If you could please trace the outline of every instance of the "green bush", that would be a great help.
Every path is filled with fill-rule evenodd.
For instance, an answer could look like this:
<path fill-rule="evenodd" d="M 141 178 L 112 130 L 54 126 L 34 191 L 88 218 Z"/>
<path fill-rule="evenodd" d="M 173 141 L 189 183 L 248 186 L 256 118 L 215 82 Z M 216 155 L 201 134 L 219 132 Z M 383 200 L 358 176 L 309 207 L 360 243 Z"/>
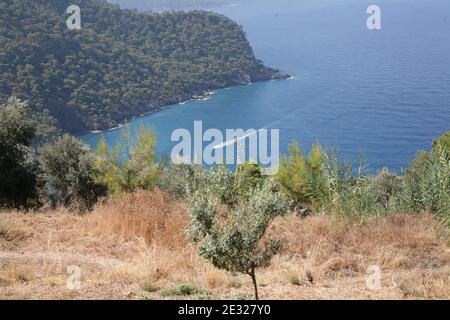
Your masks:
<path fill-rule="evenodd" d="M 162 190 L 166 192 L 177 198 L 181 199 L 185 199 L 189 195 L 196 191 L 200 183 L 199 178 L 203 176 L 201 171 L 205 170 L 201 166 L 197 165 L 181 164 L 176 164 L 170 163 L 162 170 L 161 170 L 156 179 L 156 185 Z"/>
<path fill-rule="evenodd" d="M 376 202 L 382 205 L 386 209 L 392 208 L 393 204 L 397 199 L 396 198 L 401 192 L 403 188 L 401 178 L 394 173 L 389 172 L 388 168 L 383 168 L 380 173 L 376 176 L 370 178 L 369 182 L 369 192 L 375 195 Z"/>
<path fill-rule="evenodd" d="M 150 189 L 155 186 L 157 176 L 160 171 L 160 166 L 155 163 L 155 148 L 156 140 L 154 131 L 144 127 L 140 128 L 136 138 L 136 143 L 132 145 L 128 126 L 126 125 L 123 131 L 124 145 L 125 149 L 123 150 L 122 146 L 119 142 L 114 149 L 110 150 L 104 138 L 100 140 L 97 148 L 95 165 L 96 171 L 96 181 L 107 186 L 109 195 L 115 195 L 124 192 L 132 192 L 139 188 L 144 189 Z"/>
<path fill-rule="evenodd" d="M 433 152 L 439 156 L 443 156 L 448 160 L 450 160 L 450 131 L 449 131 L 439 138 L 433 141 Z"/>
<path fill-rule="evenodd" d="M 418 157 L 406 171 L 403 180 L 404 190 L 401 196 L 401 204 L 403 208 L 412 212 L 418 213 L 426 211 L 432 212 L 442 216 L 445 220 L 449 221 L 450 211 L 450 160 L 446 158 L 443 149 L 440 154 L 424 152 L 420 153 Z"/>
<path fill-rule="evenodd" d="M 358 165 L 357 170 L 354 169 L 353 163 L 339 160 L 335 149 L 326 153 L 324 157 L 323 172 L 329 186 L 330 194 L 330 207 L 333 214 L 347 218 L 362 219 L 378 217 L 388 214 L 393 206 L 397 195 L 401 189 L 401 181 L 396 175 L 391 173 L 385 168 L 376 176 L 368 176 L 365 171 L 366 165 L 365 159 L 361 154 Z"/>
<path fill-rule="evenodd" d="M 385 168 L 376 176 L 365 176 L 364 171 L 364 161 L 360 161 L 357 175 L 350 162 L 340 162 L 337 157 L 336 152 L 330 152 L 325 154 L 322 170 L 329 186 L 331 198 L 330 207 L 333 213 L 344 217 L 362 219 L 378 217 L 389 214 L 402 212 L 407 213 L 421 213 L 426 211 L 434 213 L 442 217 L 446 222 L 450 224 L 450 161 L 444 137 L 435 141 L 433 147 L 433 152 L 421 152 L 402 176 L 391 173 Z"/>
<path fill-rule="evenodd" d="M 200 290 L 198 290 L 189 285 L 184 284 L 175 288 L 162 291 L 160 295 L 163 297 L 178 296 L 188 296 L 193 295 L 199 293 L 204 293 L 204 291 Z"/>
<path fill-rule="evenodd" d="M 258 187 L 265 181 L 266 176 L 263 175 L 263 169 L 261 165 L 247 162 L 245 163 L 241 164 L 237 167 L 236 178 L 237 189 L 248 191 Z"/>
<path fill-rule="evenodd" d="M 324 154 L 324 158 L 321 170 L 322 170 L 324 176 L 329 190 L 329 202 L 333 205 L 341 201 L 342 197 L 347 194 L 350 188 L 354 184 L 356 180 L 354 176 L 353 169 L 353 164 L 349 162 L 343 162 L 338 159 L 336 148 L 332 150 L 328 151 Z M 363 176 L 360 169 L 360 176 Z"/>
<path fill-rule="evenodd" d="M 276 180 L 282 187 L 285 193 L 298 204 L 309 205 L 316 207 L 323 205 L 329 200 L 329 189 L 324 174 L 323 176 L 322 168 L 324 160 L 324 155 L 320 145 L 314 145 L 309 155 L 305 156 L 301 151 L 300 147 L 296 141 L 289 146 L 289 156 L 282 157 L 277 175 Z"/>
<path fill-rule="evenodd" d="M 88 147 L 77 139 L 67 134 L 65 134 L 52 143 L 48 143 L 39 149 L 40 176 L 43 181 L 45 186 L 41 192 L 44 199 L 54 207 L 58 206 L 71 207 L 79 209 L 90 209 L 97 202 L 98 198 L 106 195 L 106 187 L 103 185 L 94 181 L 95 170 L 94 167 L 94 159 Z"/>
<path fill-rule="evenodd" d="M 155 184 L 162 190 L 167 192 L 178 198 L 185 199 L 200 189 L 205 187 L 211 179 L 221 179 L 221 184 L 214 188 L 220 188 L 216 192 L 221 193 L 225 202 L 230 205 L 234 204 L 238 196 L 244 196 L 264 182 L 266 177 L 262 175 L 262 167 L 256 164 L 245 163 L 238 166 L 236 174 L 234 174 L 225 166 L 221 165 L 212 167 L 208 169 L 200 165 L 190 164 L 176 164 L 170 163 L 159 173 Z"/>
<path fill-rule="evenodd" d="M 36 174 L 37 168 L 37 163 L 35 160 L 34 151 L 31 147 L 32 141 L 35 135 L 35 129 L 31 120 L 27 104 L 15 98 L 10 98 L 5 105 L 0 105 L 0 207 L 28 207 L 37 204 L 37 197 L 36 188 L 37 178 Z"/>
<path fill-rule="evenodd" d="M 403 183 L 401 192 L 398 197 L 398 208 L 403 211 L 417 213 L 428 211 L 440 216 L 446 224 L 450 226 L 450 132 L 448 132 L 441 137 L 433 141 L 432 152 L 421 152 L 406 171 L 402 179 Z"/>

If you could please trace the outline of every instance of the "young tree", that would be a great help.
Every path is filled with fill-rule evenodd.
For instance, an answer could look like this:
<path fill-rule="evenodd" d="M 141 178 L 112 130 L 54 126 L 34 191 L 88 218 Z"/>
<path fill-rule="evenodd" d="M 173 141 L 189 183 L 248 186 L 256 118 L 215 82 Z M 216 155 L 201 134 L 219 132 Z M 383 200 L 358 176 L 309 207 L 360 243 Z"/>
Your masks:
<path fill-rule="evenodd" d="M 200 243 L 199 255 L 210 262 L 216 267 L 227 271 L 236 272 L 249 275 L 252 280 L 256 299 L 259 300 L 258 288 L 256 278 L 256 269 L 269 265 L 271 258 L 280 250 L 280 244 L 266 235 L 267 228 L 272 220 L 277 216 L 285 214 L 289 208 L 289 202 L 285 201 L 276 190 L 274 185 L 269 179 L 250 192 L 248 196 L 238 199 L 236 205 L 230 206 L 223 201 L 223 193 L 216 190 L 228 190 L 233 185 L 224 185 L 222 181 L 229 181 L 227 172 L 220 168 L 214 170 L 210 176 L 208 182 L 189 199 L 189 208 L 191 213 L 192 221 L 188 231 L 189 238 L 196 243 Z"/>
<path fill-rule="evenodd" d="M 155 150 L 156 139 L 154 131 L 144 128 L 140 128 L 136 138 L 136 143 L 132 145 L 128 126 L 126 125 L 123 131 L 124 145 L 125 151 L 119 142 L 114 149 L 110 150 L 104 138 L 101 139 L 98 145 L 96 155 L 96 162 L 95 166 L 97 170 L 97 181 L 107 185 L 109 194 L 113 195 L 125 192 L 132 192 L 138 188 L 149 189 L 154 187 L 157 175 L 161 168 L 155 162 L 156 155 Z"/>
<path fill-rule="evenodd" d="M 289 156 L 281 158 L 279 170 L 276 176 L 276 180 L 282 187 L 285 193 L 297 203 L 305 205 L 311 204 L 315 205 L 319 205 L 328 200 L 328 191 L 326 180 L 323 174 L 322 167 L 324 161 L 324 157 L 322 149 L 320 145 L 314 145 L 308 156 L 303 154 L 297 142 L 293 142 L 289 147 Z"/>
<path fill-rule="evenodd" d="M 98 198 L 106 194 L 106 187 L 103 185 L 94 181 L 94 159 L 88 147 L 80 141 L 72 136 L 65 134 L 54 142 L 45 145 L 39 149 L 39 158 L 41 177 L 45 183 L 45 187 L 42 193 L 46 199 L 53 207 L 60 205 L 68 207 L 75 206 L 81 209 L 90 209 L 97 202 Z"/>
<path fill-rule="evenodd" d="M 10 98 L 5 105 L 0 105 L 0 206 L 12 207 L 29 206 L 36 202 L 36 164 L 32 148 L 30 146 L 35 134 L 35 129 L 31 120 L 27 104 L 15 98 Z"/>

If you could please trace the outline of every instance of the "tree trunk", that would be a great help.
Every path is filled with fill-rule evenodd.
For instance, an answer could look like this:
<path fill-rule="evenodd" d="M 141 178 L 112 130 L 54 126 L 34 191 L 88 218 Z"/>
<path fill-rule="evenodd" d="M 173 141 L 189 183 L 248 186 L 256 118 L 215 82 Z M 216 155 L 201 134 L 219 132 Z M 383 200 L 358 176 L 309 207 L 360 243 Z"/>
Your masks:
<path fill-rule="evenodd" d="M 253 285 L 254 286 L 255 300 L 259 300 L 258 290 L 257 283 L 256 279 L 255 270 L 253 267 L 251 271 L 249 274 L 252 279 Z"/>

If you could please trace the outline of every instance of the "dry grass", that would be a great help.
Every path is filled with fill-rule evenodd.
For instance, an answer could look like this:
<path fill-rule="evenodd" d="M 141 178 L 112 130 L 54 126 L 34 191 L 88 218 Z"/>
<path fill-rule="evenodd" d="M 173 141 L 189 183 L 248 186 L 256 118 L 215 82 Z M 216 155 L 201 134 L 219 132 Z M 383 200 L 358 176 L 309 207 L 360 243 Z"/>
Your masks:
<path fill-rule="evenodd" d="M 252 297 L 252 287 L 249 277 L 218 271 L 197 256 L 195 247 L 186 240 L 184 233 L 188 220 L 185 204 L 171 199 L 160 191 L 150 192 L 141 191 L 134 194 L 124 195 L 99 205 L 89 215 L 75 215 L 63 210 L 25 213 L 19 212 L 0 212 L 0 298 L 41 299 L 160 299 L 163 292 L 186 284 L 196 289 L 192 298 L 211 298 L 228 299 Z M 437 223 L 431 215 L 424 214 L 419 216 L 401 215 L 362 224 L 332 221 L 327 215 L 302 218 L 292 216 L 276 219 L 269 231 L 284 243 L 283 252 L 274 258 L 270 266 L 257 273 L 262 299 L 450 299 L 449 237 L 446 230 Z M 382 272 L 382 287 L 376 290 L 368 290 L 366 283 L 366 270 L 369 265 L 378 265 Z M 67 268 L 72 264 L 81 268 L 81 290 L 67 290 Z"/>
<path fill-rule="evenodd" d="M 118 241 L 129 241 L 137 238 L 141 238 L 148 244 L 154 243 L 161 244 L 168 248 L 179 248 L 188 245 L 183 231 L 186 227 L 188 222 L 185 204 L 178 202 L 172 201 L 162 192 L 157 190 L 153 192 L 139 191 L 132 194 L 124 194 L 117 197 L 104 204 L 98 205 L 88 220 L 89 227 L 95 233 L 106 235 L 115 235 Z"/>

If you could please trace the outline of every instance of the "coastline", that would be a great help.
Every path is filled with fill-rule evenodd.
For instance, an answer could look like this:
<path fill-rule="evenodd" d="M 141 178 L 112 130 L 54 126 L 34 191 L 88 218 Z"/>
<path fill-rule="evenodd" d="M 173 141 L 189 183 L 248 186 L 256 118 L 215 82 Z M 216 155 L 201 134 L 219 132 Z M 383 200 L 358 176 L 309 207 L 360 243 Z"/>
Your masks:
<path fill-rule="evenodd" d="M 207 97 L 201 98 L 193 98 L 179 102 L 179 103 L 165 105 L 161 107 L 156 108 L 153 110 L 147 111 L 143 113 L 134 116 L 128 119 L 126 119 L 122 122 L 117 125 L 117 126 L 102 130 L 98 130 L 86 131 L 79 134 L 76 135 L 78 136 L 82 136 L 86 134 L 101 134 L 105 132 L 118 130 L 124 127 L 124 125 L 125 121 L 129 120 L 133 120 L 147 116 L 176 106 L 179 105 L 183 105 L 189 102 L 198 101 L 202 101 L 209 100 L 211 96 L 215 95 L 215 91 L 208 91 L 204 94 L 208 96 Z"/>
<path fill-rule="evenodd" d="M 171 108 L 191 102 L 196 101 L 205 101 L 210 99 L 216 93 L 215 90 L 229 90 L 235 87 L 246 85 L 248 86 L 258 82 L 288 80 L 296 78 L 287 74 L 283 74 L 282 73 L 283 77 L 275 78 L 270 79 L 251 82 L 244 84 L 236 84 L 219 88 L 206 90 L 200 95 L 192 95 L 190 99 L 183 100 L 177 103 L 172 103 L 161 106 L 149 111 L 144 112 L 125 119 L 116 126 L 101 130 L 91 130 L 85 131 L 75 134 L 78 137 L 83 136 L 87 134 L 102 134 L 109 131 L 115 131 L 121 129 L 124 125 L 126 121 L 130 120 L 134 120 L 140 118 Z"/>

